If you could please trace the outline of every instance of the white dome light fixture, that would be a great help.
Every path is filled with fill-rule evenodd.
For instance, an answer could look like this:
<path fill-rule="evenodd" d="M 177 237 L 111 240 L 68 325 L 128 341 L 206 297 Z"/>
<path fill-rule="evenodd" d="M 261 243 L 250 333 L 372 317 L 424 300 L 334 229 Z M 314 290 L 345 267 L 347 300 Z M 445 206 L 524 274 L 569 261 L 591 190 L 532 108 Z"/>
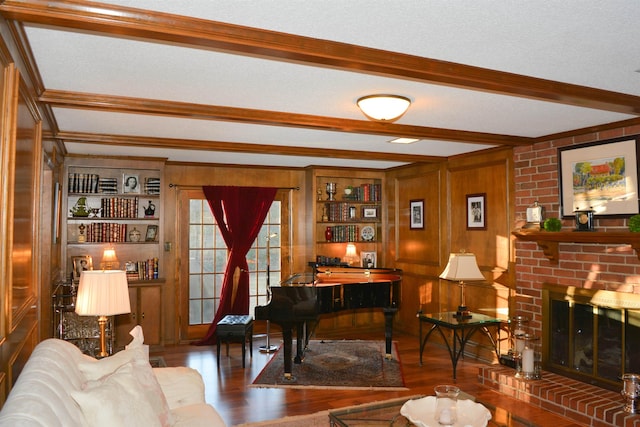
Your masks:
<path fill-rule="evenodd" d="M 398 95 L 380 94 L 375 94 L 362 97 L 357 100 L 357 104 L 360 109 L 369 119 L 377 121 L 392 122 L 400 118 L 408 109 L 411 103 L 410 99 L 406 97 Z"/>

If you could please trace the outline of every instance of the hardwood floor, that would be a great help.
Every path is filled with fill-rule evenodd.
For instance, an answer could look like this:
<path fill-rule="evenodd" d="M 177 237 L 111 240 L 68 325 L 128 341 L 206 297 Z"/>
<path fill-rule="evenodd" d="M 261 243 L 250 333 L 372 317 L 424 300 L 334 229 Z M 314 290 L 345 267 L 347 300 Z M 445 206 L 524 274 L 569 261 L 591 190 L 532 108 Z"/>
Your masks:
<path fill-rule="evenodd" d="M 398 342 L 398 348 L 407 390 L 395 391 L 364 391 L 303 389 L 252 388 L 248 387 L 273 355 L 259 352 L 258 348 L 265 343 L 265 336 L 255 336 L 253 358 L 246 360 L 246 369 L 242 368 L 241 346 L 237 344 L 230 345 L 229 358 L 222 347 L 220 366 L 216 362 L 216 346 L 199 346 L 183 345 L 166 347 L 163 352 L 152 354 L 163 356 L 168 366 L 189 366 L 199 371 L 204 378 L 206 390 L 206 400 L 218 410 L 228 426 L 289 416 L 307 414 L 324 410 L 395 398 L 419 395 L 433 395 L 433 388 L 436 384 L 453 384 L 451 362 L 445 347 L 430 343 L 426 346 L 423 358 L 423 366 L 419 366 L 419 345 L 417 337 L 394 333 L 394 340 Z M 510 410 L 535 421 L 540 426 L 569 427 L 580 425 L 550 413 L 504 396 L 479 384 L 477 379 L 479 362 L 468 358 L 458 363 L 456 384 L 463 391 L 484 401 Z M 280 337 L 272 332 L 271 344 L 280 344 Z M 380 339 L 379 335 L 364 336 L 360 335 L 358 339 Z M 337 338 L 333 336 L 313 338 Z"/>

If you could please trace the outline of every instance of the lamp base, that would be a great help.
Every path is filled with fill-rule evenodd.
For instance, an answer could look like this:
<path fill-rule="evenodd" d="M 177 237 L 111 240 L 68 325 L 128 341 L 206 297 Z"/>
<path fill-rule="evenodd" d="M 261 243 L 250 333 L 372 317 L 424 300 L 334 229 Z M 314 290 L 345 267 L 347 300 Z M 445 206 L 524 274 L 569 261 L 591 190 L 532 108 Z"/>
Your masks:
<path fill-rule="evenodd" d="M 468 319 L 472 318 L 472 316 L 470 310 L 465 306 L 458 306 L 458 308 L 456 312 L 455 317 L 459 319 Z"/>

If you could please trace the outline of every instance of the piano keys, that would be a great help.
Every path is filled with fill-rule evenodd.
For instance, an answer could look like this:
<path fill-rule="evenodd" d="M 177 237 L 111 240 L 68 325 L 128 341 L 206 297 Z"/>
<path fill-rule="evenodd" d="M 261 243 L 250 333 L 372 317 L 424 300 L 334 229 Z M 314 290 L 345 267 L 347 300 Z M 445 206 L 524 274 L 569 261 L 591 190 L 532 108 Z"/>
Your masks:
<path fill-rule="evenodd" d="M 255 320 L 267 320 L 282 327 L 284 358 L 284 378 L 291 378 L 292 362 L 293 328 L 297 329 L 295 363 L 302 363 L 303 353 L 309 337 L 310 325 L 317 324 L 320 315 L 342 311 L 369 308 L 382 308 L 385 318 L 385 347 L 387 357 L 391 357 L 392 326 L 393 316 L 398 310 L 402 274 L 401 270 L 380 268 L 372 269 L 353 267 L 315 266 L 313 273 L 297 273 L 269 289 L 270 299 L 266 305 L 255 307 Z"/>

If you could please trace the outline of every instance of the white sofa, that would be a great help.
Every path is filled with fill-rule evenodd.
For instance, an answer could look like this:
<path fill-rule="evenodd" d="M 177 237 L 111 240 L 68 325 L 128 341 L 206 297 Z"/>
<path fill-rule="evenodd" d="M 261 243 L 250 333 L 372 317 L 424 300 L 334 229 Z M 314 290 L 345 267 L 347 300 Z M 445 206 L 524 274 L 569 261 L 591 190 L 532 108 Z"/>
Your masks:
<path fill-rule="evenodd" d="M 134 328 L 131 333 L 135 338 L 126 349 L 106 358 L 98 360 L 85 355 L 73 344 L 59 339 L 48 339 L 38 344 L 25 366 L 0 413 L 0 426 L 96 427 L 101 426 L 225 426 L 224 422 L 215 409 L 204 401 L 204 385 L 201 375 L 193 369 L 184 367 L 152 368 L 148 360 L 148 352 L 142 342 L 142 332 Z"/>

